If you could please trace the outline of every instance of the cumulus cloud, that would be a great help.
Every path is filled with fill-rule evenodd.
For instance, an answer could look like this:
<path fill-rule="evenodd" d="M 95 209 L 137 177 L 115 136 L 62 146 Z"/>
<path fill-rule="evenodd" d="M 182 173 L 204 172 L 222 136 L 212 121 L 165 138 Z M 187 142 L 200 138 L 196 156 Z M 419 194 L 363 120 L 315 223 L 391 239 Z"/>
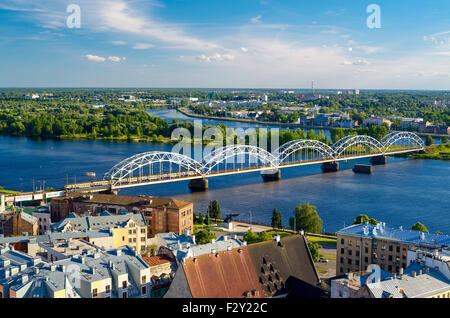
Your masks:
<path fill-rule="evenodd" d="M 85 55 L 85 57 L 90 61 L 99 62 L 103 62 L 107 59 L 106 58 L 99 56 L 88 54 Z"/>
<path fill-rule="evenodd" d="M 196 58 L 197 60 L 209 63 L 214 62 L 226 61 L 230 61 L 235 59 L 235 56 L 234 56 L 230 54 L 222 54 L 216 53 L 216 54 L 208 56 L 204 54 L 201 55 Z"/>
<path fill-rule="evenodd" d="M 114 62 L 119 62 L 127 59 L 124 57 L 121 58 L 116 56 L 110 56 L 109 55 L 108 60 Z"/>
<path fill-rule="evenodd" d="M 126 60 L 126 57 L 111 56 L 105 57 L 90 54 L 86 54 L 85 56 L 89 61 L 98 62 L 104 62 L 108 60 L 109 61 L 114 62 L 118 62 Z"/>
<path fill-rule="evenodd" d="M 240 50 L 245 53 L 248 52 L 248 49 L 244 47 L 241 47 Z"/>

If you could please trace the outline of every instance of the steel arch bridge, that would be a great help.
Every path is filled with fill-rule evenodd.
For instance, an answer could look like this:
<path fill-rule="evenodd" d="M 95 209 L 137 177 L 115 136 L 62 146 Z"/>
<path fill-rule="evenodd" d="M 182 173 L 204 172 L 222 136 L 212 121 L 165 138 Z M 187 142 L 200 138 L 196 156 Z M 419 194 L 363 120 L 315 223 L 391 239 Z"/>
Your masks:
<path fill-rule="evenodd" d="M 331 146 L 316 140 L 293 140 L 281 146 L 271 153 L 259 147 L 248 145 L 231 145 L 215 149 L 200 162 L 182 154 L 156 151 L 137 154 L 118 163 L 105 174 L 103 180 L 85 183 L 66 185 L 66 191 L 83 190 L 95 192 L 151 184 L 185 180 L 201 179 L 223 175 L 260 171 L 277 171 L 282 168 L 301 165 L 333 162 L 417 151 L 422 150 L 425 146 L 423 140 L 415 134 L 410 132 L 391 132 L 379 141 L 373 137 L 362 135 L 349 135 L 339 140 Z"/>

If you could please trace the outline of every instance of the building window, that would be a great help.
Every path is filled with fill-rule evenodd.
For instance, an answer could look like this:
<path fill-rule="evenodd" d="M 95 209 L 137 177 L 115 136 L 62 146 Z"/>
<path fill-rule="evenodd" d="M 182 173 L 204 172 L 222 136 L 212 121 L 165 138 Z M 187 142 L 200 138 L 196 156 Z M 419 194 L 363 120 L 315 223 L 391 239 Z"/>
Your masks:
<path fill-rule="evenodd" d="M 127 292 L 123 292 L 122 294 L 122 298 L 127 298 Z"/>
<path fill-rule="evenodd" d="M 141 234 L 145 234 L 146 232 L 145 228 L 142 228 L 141 230 Z"/>
<path fill-rule="evenodd" d="M 341 239 L 341 244 L 344 245 L 344 239 Z"/>
<path fill-rule="evenodd" d="M 369 251 L 368 247 L 365 247 L 365 253 L 369 253 Z"/>
<path fill-rule="evenodd" d="M 348 255 L 351 256 L 352 254 L 352 250 L 348 250 Z"/>
<path fill-rule="evenodd" d="M 368 257 L 365 257 L 364 261 L 366 262 L 364 263 L 368 263 L 369 262 Z"/>
<path fill-rule="evenodd" d="M 400 248 L 398 245 L 396 248 L 397 253 L 400 253 Z"/>
<path fill-rule="evenodd" d="M 358 249 L 356 252 L 355 250 L 355 254 L 358 258 L 360 255 L 360 253 Z"/>
<path fill-rule="evenodd" d="M 146 284 L 147 280 L 146 282 L 146 276 L 144 276 L 146 275 L 142 276 L 142 280 L 141 278 L 142 284 Z"/>
<path fill-rule="evenodd" d="M 344 248 L 341 248 L 341 254 L 344 254 Z"/>
<path fill-rule="evenodd" d="M 110 285 L 107 285 L 105 288 L 105 292 L 108 293 L 110 293 Z"/>
<path fill-rule="evenodd" d="M 98 296 L 97 288 L 94 288 L 92 292 L 92 297 L 94 297 L 94 298 Z"/>
<path fill-rule="evenodd" d="M 392 252 L 393 251 L 393 247 L 391 244 L 389 247 L 389 251 Z"/>
<path fill-rule="evenodd" d="M 392 270 L 392 265 L 388 265 L 388 271 L 391 272 Z"/>
<path fill-rule="evenodd" d="M 348 240 L 348 245 L 351 246 L 352 246 L 352 240 Z"/>
<path fill-rule="evenodd" d="M 389 255 L 389 261 L 392 261 L 393 259 L 392 255 Z"/>
<path fill-rule="evenodd" d="M 143 286 L 142 289 L 142 295 L 146 295 L 147 294 L 147 290 L 146 286 Z"/>
<path fill-rule="evenodd" d="M 355 260 L 355 265 L 359 266 L 360 264 L 359 260 Z"/>
<path fill-rule="evenodd" d="M 145 237 L 141 237 L 141 242 L 145 242 L 146 238 Z"/>
<path fill-rule="evenodd" d="M 127 288 L 127 281 L 123 281 L 122 284 L 122 288 Z"/>
<path fill-rule="evenodd" d="M 352 259 L 348 259 L 348 265 L 352 265 Z"/>

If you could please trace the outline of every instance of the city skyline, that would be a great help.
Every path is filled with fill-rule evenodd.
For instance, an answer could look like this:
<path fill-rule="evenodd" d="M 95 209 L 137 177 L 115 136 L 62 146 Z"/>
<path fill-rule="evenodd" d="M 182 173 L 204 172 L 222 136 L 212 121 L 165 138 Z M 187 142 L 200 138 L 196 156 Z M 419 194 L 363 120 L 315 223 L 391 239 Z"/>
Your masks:
<path fill-rule="evenodd" d="M 313 80 L 317 89 L 379 89 L 444 90 L 450 88 L 450 42 L 449 19 L 446 14 L 450 8 L 450 4 L 440 0 L 431 3 L 377 1 L 381 15 L 381 28 L 368 28 L 367 20 L 371 13 L 366 11 L 372 1 L 354 1 L 350 3 L 327 1 L 316 3 L 293 1 L 276 2 L 272 1 L 220 2 L 195 1 L 191 3 L 175 1 L 68 1 L 63 3 L 47 0 L 34 5 L 18 0 L 5 0 L 0 6 L 0 28 L 2 32 L 0 47 L 1 87 L 173 87 L 198 88 L 309 88 Z M 66 10 L 71 3 L 80 6 L 81 28 L 68 28 L 67 19 L 72 13 Z"/>

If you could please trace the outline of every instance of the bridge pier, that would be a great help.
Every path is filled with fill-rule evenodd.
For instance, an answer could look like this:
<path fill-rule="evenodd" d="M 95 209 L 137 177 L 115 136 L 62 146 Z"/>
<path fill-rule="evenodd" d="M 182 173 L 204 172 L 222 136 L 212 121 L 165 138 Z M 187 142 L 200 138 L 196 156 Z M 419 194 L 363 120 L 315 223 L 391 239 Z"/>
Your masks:
<path fill-rule="evenodd" d="M 277 172 L 269 171 L 262 171 L 261 174 L 262 177 L 264 182 L 279 181 L 281 178 L 281 171 L 279 170 L 275 171 Z"/>
<path fill-rule="evenodd" d="M 339 162 L 326 162 L 322 164 L 321 168 L 324 173 L 332 172 L 336 172 L 339 171 Z"/>
<path fill-rule="evenodd" d="M 203 179 L 196 179 L 190 180 L 189 185 L 188 185 L 191 191 L 196 192 L 204 191 L 208 189 L 208 180 L 205 178 L 201 178 Z"/>
<path fill-rule="evenodd" d="M 372 157 L 370 160 L 370 163 L 373 165 L 383 165 L 387 164 L 387 157 L 383 155 L 379 156 Z"/>
<path fill-rule="evenodd" d="M 112 190 L 107 190 L 99 192 L 101 194 L 109 194 L 118 195 L 119 191 L 119 189 L 110 189 Z"/>

